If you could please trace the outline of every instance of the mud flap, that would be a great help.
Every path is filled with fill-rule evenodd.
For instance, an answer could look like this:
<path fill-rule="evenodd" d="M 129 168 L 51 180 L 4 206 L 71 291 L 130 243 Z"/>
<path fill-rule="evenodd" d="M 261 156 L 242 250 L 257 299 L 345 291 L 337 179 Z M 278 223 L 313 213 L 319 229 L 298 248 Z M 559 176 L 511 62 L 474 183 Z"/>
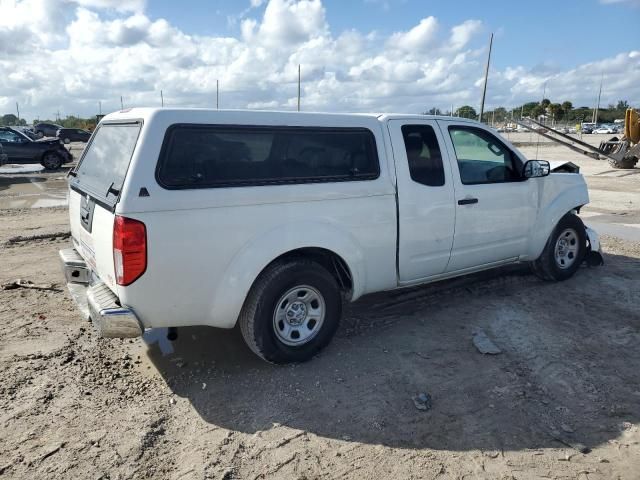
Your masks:
<path fill-rule="evenodd" d="M 604 265 L 604 261 L 603 257 L 599 238 L 598 234 L 594 230 L 590 228 L 585 225 L 585 232 L 587 236 L 588 241 L 587 252 L 584 258 L 584 260 L 590 268 L 591 267 L 600 266 Z"/>

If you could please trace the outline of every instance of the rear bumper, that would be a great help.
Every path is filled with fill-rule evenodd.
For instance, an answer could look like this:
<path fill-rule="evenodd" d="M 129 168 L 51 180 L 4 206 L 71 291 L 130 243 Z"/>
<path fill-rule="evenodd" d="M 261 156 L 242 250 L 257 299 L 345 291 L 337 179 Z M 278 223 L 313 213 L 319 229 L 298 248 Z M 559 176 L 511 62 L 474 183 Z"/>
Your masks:
<path fill-rule="evenodd" d="M 141 336 L 143 332 L 141 324 L 132 309 L 121 305 L 117 296 L 110 290 L 108 286 L 94 276 L 82 258 L 74 248 L 59 250 L 61 265 L 70 292 L 84 316 L 90 319 L 98 331 L 99 336 L 107 338 L 129 338 Z"/>

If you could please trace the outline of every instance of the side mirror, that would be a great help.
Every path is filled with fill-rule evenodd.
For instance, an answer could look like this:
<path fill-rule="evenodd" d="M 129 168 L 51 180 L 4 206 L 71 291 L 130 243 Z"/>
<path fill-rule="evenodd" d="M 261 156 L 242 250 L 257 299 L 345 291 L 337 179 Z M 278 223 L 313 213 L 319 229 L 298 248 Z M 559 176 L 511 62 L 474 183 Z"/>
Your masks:
<path fill-rule="evenodd" d="M 550 165 L 548 161 L 542 160 L 530 160 L 525 163 L 523 169 L 522 176 L 525 178 L 531 178 L 544 177 L 550 175 Z"/>

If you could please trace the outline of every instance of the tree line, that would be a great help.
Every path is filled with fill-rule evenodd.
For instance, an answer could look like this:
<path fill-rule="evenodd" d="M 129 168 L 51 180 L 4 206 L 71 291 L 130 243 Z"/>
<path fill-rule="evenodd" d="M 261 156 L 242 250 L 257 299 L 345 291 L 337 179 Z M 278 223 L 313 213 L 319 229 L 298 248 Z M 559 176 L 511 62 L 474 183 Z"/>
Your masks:
<path fill-rule="evenodd" d="M 96 117 L 82 118 L 71 115 L 66 117 L 66 118 L 54 120 L 46 119 L 40 119 L 34 120 L 33 125 L 40 123 L 48 123 L 60 125 L 65 128 L 75 128 L 89 130 L 95 129 L 96 125 Z M 19 118 L 14 114 L 7 114 L 0 116 L 0 126 L 29 126 L 28 122 L 23 118 Z"/>
<path fill-rule="evenodd" d="M 576 123 L 592 121 L 594 111 L 593 107 L 587 107 L 583 106 L 575 108 L 570 100 L 559 103 L 554 103 L 546 98 L 538 102 L 528 102 L 511 109 L 500 107 L 484 112 L 482 121 L 487 122 L 503 123 L 513 119 L 518 119 L 526 117 L 537 118 L 544 115 L 549 120 L 564 123 Z M 611 104 L 606 107 L 601 107 L 598 111 L 597 123 L 611 123 L 617 119 L 624 119 L 625 113 L 629 105 L 628 101 L 620 100 L 615 104 Z M 478 114 L 475 108 L 469 105 L 464 105 L 454 110 L 454 116 L 466 118 L 478 119 Z M 451 111 L 443 111 L 434 107 L 423 113 L 433 115 L 450 115 Z"/>

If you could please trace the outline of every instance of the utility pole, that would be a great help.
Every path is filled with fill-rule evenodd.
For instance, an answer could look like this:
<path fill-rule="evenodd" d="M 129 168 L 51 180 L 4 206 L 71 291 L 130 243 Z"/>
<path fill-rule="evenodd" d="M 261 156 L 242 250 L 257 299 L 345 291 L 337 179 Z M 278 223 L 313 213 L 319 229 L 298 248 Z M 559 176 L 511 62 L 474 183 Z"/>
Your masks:
<path fill-rule="evenodd" d="M 495 124 L 495 107 L 492 112 L 492 117 L 491 124 L 492 128 Z"/>
<path fill-rule="evenodd" d="M 121 106 L 121 110 L 124 110 L 123 102 L 123 98 L 124 97 L 120 96 Z"/>
<path fill-rule="evenodd" d="M 489 71 L 491 54 L 492 48 L 493 34 L 492 32 L 490 38 L 490 42 L 487 60 L 485 72 L 483 91 L 480 110 L 480 116 L 479 116 L 481 123 L 484 110 L 485 99 L 486 95 L 487 84 Z"/>
<path fill-rule="evenodd" d="M 300 112 L 300 108 L 301 90 L 301 66 L 299 63 L 298 68 L 298 86 L 297 105 L 297 111 Z"/>
<path fill-rule="evenodd" d="M 164 106 L 163 91 L 161 90 L 160 89 L 161 103 L 161 107 L 165 107 Z"/>
<path fill-rule="evenodd" d="M 17 118 L 18 119 L 17 122 L 19 126 L 20 124 L 20 115 L 19 106 L 18 102 L 16 102 Z"/>
<path fill-rule="evenodd" d="M 601 94 L 603 81 L 603 74 L 602 72 L 598 96 L 597 99 L 596 110 L 595 108 L 594 118 L 593 122 L 597 125 L 598 117 L 599 106 L 601 98 Z"/>
<path fill-rule="evenodd" d="M 216 80 L 216 109 L 219 109 L 219 80 Z"/>
<path fill-rule="evenodd" d="M 454 115 L 453 104 L 451 105 L 450 116 L 453 117 Z"/>
<path fill-rule="evenodd" d="M 101 110 L 101 101 L 98 102 L 99 111 L 99 115 L 102 115 Z"/>

